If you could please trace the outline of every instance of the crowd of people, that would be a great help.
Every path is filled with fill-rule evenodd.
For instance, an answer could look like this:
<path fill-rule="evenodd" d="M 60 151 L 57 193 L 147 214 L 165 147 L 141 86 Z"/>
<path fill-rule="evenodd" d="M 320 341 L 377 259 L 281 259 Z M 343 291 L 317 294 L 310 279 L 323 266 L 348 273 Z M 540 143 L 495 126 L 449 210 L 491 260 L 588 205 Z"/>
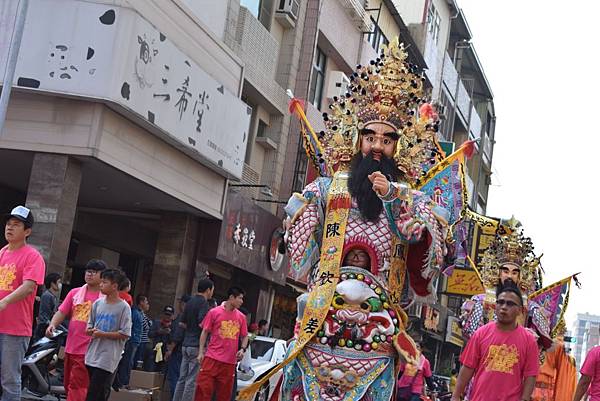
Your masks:
<path fill-rule="evenodd" d="M 45 273 L 44 259 L 35 248 L 27 244 L 27 238 L 32 232 L 34 218 L 27 207 L 18 206 L 5 216 L 5 238 L 8 244 L 0 250 L 0 374 L 2 389 L 2 401 L 21 401 L 21 363 L 32 338 L 53 337 L 62 325 L 68 329 L 65 346 L 63 380 L 68 401 L 107 401 L 111 392 L 127 388 L 133 368 L 164 373 L 172 401 L 227 401 L 235 399 L 236 363 L 242 359 L 248 348 L 250 339 L 259 334 L 265 335 L 269 324 L 263 320 L 250 326 L 250 337 L 245 315 L 239 310 L 244 300 L 244 290 L 238 287 L 228 289 L 227 298 L 219 306 L 213 298 L 214 284 L 209 278 L 199 280 L 195 295 L 179 297 L 177 310 L 170 305 L 164 306 L 159 317 L 154 319 L 149 318 L 150 299 L 141 293 L 133 299 L 129 293 L 132 283 L 120 269 L 112 268 L 100 259 L 91 259 L 85 266 L 84 285 L 70 290 L 61 302 L 62 278 L 58 273 Z M 39 311 L 34 320 L 34 307 L 38 285 L 45 288 L 39 297 Z"/>

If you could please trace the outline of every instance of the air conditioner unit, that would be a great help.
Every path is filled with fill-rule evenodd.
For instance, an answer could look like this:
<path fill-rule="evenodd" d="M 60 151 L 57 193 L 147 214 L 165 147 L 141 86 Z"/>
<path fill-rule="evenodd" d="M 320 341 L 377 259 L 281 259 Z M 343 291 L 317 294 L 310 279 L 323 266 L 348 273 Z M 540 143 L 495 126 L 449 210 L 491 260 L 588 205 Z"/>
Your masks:
<path fill-rule="evenodd" d="M 293 21 L 297 21 L 300 5 L 300 0 L 279 0 L 279 4 L 277 8 L 276 13 L 280 14 L 284 14 L 290 17 Z"/>
<path fill-rule="evenodd" d="M 325 93 L 328 99 L 332 99 L 335 97 L 339 97 L 344 96 L 347 91 L 350 84 L 349 78 L 341 71 L 331 71 L 329 75 L 327 89 Z"/>

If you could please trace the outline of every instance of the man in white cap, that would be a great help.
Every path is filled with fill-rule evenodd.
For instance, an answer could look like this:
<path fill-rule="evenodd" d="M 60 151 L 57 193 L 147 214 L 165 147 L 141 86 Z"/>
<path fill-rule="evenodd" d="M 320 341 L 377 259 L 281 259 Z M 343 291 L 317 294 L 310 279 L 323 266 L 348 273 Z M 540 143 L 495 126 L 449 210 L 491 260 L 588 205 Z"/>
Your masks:
<path fill-rule="evenodd" d="M 21 401 L 21 364 L 32 334 L 33 308 L 37 286 L 44 284 L 45 270 L 45 264 L 42 256 L 37 250 L 26 243 L 27 237 L 31 234 L 34 221 L 31 210 L 23 206 L 16 206 L 9 214 L 5 215 L 5 238 L 8 244 L 0 250 L 0 374 L 2 389 L 2 396 L 1 401 Z"/>

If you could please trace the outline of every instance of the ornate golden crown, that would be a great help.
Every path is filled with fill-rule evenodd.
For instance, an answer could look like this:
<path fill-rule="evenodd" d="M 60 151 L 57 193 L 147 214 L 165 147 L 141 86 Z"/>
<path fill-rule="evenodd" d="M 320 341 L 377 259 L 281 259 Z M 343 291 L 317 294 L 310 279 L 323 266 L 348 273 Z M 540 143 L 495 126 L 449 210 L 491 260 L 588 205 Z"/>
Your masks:
<path fill-rule="evenodd" d="M 494 240 L 484 253 L 481 264 L 481 271 L 483 283 L 486 288 L 494 288 L 498 283 L 500 269 L 503 265 L 511 263 L 520 267 L 520 274 L 519 287 L 527 294 L 541 288 L 541 273 L 540 258 L 533 253 L 534 247 L 531 238 L 524 236 L 520 223 L 513 217 L 508 223 L 509 232 L 503 231 L 501 225 Z"/>
<path fill-rule="evenodd" d="M 406 174 L 417 179 L 422 175 L 421 167 L 435 164 L 431 160 L 439 154 L 438 145 L 431 145 L 435 140 L 437 125 L 432 119 L 433 113 L 418 113 L 418 107 L 426 102 L 423 98 L 423 78 L 417 67 L 407 61 L 407 53 L 396 37 L 388 46 L 384 46 L 379 57 L 366 66 L 359 66 L 350 78 L 351 83 L 346 94 L 340 98 L 334 97 L 329 113 L 323 114 L 326 130 L 319 133 L 318 138 L 323 150 L 323 158 L 329 166 L 334 166 L 341 162 L 346 164 L 359 149 L 358 139 L 360 131 L 367 123 L 380 122 L 390 125 L 400 137 L 395 158 L 400 169 Z"/>

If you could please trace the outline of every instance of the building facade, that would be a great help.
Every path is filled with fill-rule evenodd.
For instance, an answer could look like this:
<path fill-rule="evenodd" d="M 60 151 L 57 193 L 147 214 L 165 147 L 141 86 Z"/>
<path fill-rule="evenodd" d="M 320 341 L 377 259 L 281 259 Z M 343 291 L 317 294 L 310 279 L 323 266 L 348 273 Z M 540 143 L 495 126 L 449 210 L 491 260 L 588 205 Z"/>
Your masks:
<path fill-rule="evenodd" d="M 219 2 L 183 0 L 127 1 L 31 0 L 28 10 L 6 122 L 0 140 L 1 167 L 5 173 L 0 180 L 1 206 L 4 210 L 20 202 L 32 208 L 37 224 L 30 242 L 42 251 L 50 271 L 62 272 L 69 287 L 82 284 L 84 263 L 91 258 L 102 258 L 114 267 L 121 267 L 133 281 L 133 294 L 148 293 L 154 314 L 194 288 L 198 280 L 208 274 L 215 281 L 217 298 L 224 299 L 228 285 L 237 284 L 247 289 L 246 307 L 250 320 L 268 318 L 273 304 L 292 291 L 286 289 L 281 257 L 275 252 L 270 256 L 273 235 L 281 225 L 273 199 L 277 199 L 288 130 L 286 87 L 295 80 L 295 70 L 305 7 L 277 17 L 274 3 L 262 5 L 260 15 L 237 0 Z M 1 2 L 2 38 L 11 38 L 18 2 Z M 0 41 L 2 76 L 10 41 Z"/>
<path fill-rule="evenodd" d="M 587 354 L 591 348 L 600 345 L 600 316 L 586 313 L 584 314 L 577 314 L 577 318 L 571 331 L 572 342 L 575 343 L 570 345 L 577 364 L 578 370 L 580 369 Z"/>

